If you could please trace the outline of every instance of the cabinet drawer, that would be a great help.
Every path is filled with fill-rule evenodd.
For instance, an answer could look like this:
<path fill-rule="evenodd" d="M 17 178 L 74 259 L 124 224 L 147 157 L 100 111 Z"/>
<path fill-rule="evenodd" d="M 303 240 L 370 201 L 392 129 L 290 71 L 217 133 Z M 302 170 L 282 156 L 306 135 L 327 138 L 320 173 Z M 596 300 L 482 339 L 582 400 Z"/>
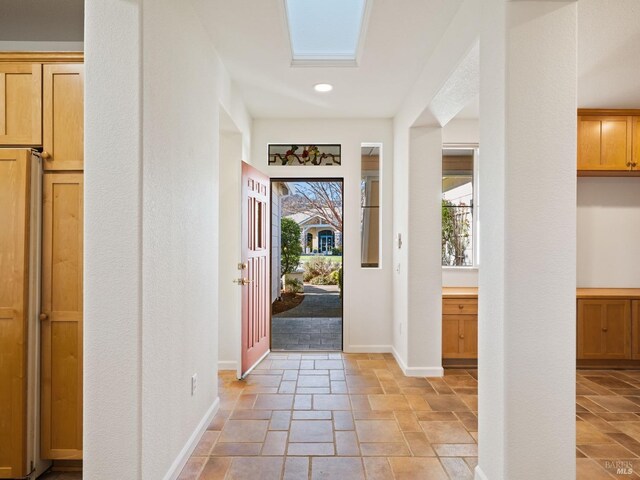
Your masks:
<path fill-rule="evenodd" d="M 462 314 L 477 315 L 478 311 L 478 303 L 477 299 L 444 299 L 443 304 L 442 311 L 443 315 L 457 315 Z"/>

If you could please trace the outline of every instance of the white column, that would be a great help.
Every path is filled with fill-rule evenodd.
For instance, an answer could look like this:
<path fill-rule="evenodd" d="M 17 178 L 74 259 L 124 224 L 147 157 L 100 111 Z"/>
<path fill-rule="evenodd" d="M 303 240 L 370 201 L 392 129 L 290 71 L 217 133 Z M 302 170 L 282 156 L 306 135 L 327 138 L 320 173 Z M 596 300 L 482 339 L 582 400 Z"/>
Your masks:
<path fill-rule="evenodd" d="M 441 227 L 442 155 L 442 136 L 440 128 L 414 127 L 410 131 L 409 154 L 409 195 L 407 248 L 408 252 L 407 272 L 408 280 L 408 322 L 407 326 L 408 346 L 406 374 L 414 376 L 441 376 L 443 372 L 441 356 L 442 334 L 442 307 Z"/>
<path fill-rule="evenodd" d="M 481 42 L 481 84 L 480 185 L 482 196 L 480 243 L 481 248 L 479 334 L 479 462 L 476 479 L 506 480 L 575 479 L 575 410 L 576 164 L 576 74 L 577 8 L 574 2 L 484 0 L 483 4 Z"/>
<path fill-rule="evenodd" d="M 141 478 L 141 334 L 142 326 L 141 306 L 142 276 L 141 267 L 142 219 L 141 211 L 142 127 L 141 104 L 141 2 L 136 0 L 115 0 L 107 2 L 87 2 L 85 6 L 85 170 L 84 317 L 84 478 L 97 480 Z"/>

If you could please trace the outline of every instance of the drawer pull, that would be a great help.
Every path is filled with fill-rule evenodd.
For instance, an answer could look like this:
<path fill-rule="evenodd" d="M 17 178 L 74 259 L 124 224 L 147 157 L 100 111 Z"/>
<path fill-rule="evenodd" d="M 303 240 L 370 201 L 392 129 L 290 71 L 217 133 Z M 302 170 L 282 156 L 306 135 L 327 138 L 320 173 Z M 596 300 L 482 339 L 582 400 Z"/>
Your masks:
<path fill-rule="evenodd" d="M 460 304 L 459 306 L 458 304 L 458 307 L 461 311 L 464 307 L 464 305 Z"/>

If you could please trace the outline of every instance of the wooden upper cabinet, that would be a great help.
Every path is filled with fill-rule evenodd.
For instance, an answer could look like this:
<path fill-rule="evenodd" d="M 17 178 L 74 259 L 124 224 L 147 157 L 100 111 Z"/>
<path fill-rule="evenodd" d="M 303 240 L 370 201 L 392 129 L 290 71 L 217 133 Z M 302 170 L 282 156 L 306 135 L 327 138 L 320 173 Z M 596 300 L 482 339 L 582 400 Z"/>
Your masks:
<path fill-rule="evenodd" d="M 577 323 L 578 335 L 577 343 L 578 351 L 578 359 L 631 359 L 631 300 L 595 299 L 586 299 L 578 301 L 578 319 Z"/>
<path fill-rule="evenodd" d="M 0 63 L 0 145 L 27 146 L 39 146 L 42 142 L 42 65 L 27 63 Z"/>
<path fill-rule="evenodd" d="M 631 154 L 631 158 L 632 166 L 634 170 L 640 170 L 640 116 L 632 116 L 631 135 L 632 147 Z"/>
<path fill-rule="evenodd" d="M 631 137 L 631 116 L 605 116 L 585 115 L 579 117 L 578 126 L 578 170 L 603 170 L 613 171 L 629 169 L 628 162 L 630 161 L 632 144 Z"/>
<path fill-rule="evenodd" d="M 82 64 L 48 64 L 43 66 L 43 165 L 45 170 L 53 170 L 58 171 L 83 169 L 83 102 L 84 76 Z"/>

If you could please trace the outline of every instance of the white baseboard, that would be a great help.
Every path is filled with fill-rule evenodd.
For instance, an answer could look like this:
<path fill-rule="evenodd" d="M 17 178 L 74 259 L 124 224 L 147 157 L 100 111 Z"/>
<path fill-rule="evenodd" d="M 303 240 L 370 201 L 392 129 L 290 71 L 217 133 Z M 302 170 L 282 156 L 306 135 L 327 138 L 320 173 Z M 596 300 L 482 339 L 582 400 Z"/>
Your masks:
<path fill-rule="evenodd" d="M 165 475 L 163 480 L 176 480 L 196 447 L 200 439 L 213 419 L 219 408 L 220 403 L 220 399 L 218 396 L 205 414 L 176 458 Z"/>
<path fill-rule="evenodd" d="M 478 464 L 475 468 L 474 473 L 474 480 L 488 480 L 488 478 L 484 473 Z"/>
<path fill-rule="evenodd" d="M 444 370 L 442 366 L 426 367 L 408 367 L 403 360 L 396 350 L 392 346 L 391 352 L 399 365 L 405 376 L 412 377 L 442 377 L 444 374 Z"/>
<path fill-rule="evenodd" d="M 349 345 L 344 347 L 344 352 L 347 353 L 389 353 L 393 350 L 391 345 Z"/>
<path fill-rule="evenodd" d="M 237 371 L 238 363 L 237 361 L 219 361 L 218 364 L 218 369 L 219 371 L 223 371 L 230 370 Z"/>

